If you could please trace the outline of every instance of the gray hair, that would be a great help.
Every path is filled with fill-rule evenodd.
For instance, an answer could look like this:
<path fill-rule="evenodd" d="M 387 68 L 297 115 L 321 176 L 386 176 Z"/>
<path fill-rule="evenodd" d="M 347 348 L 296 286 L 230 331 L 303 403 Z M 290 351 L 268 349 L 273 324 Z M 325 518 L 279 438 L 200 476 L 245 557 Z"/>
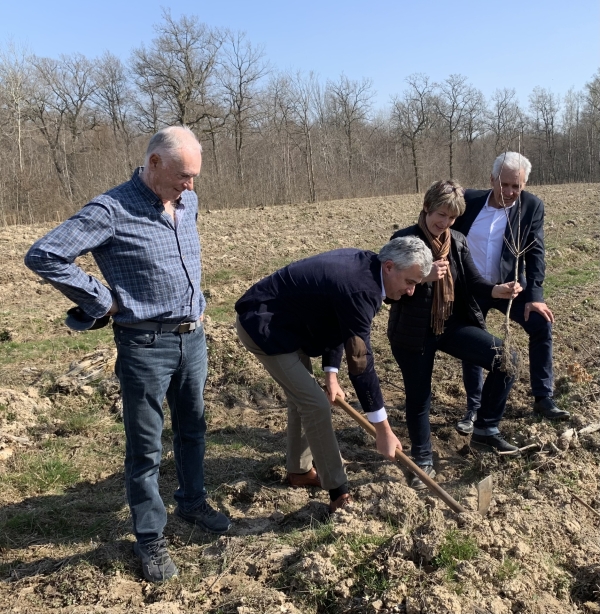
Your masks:
<path fill-rule="evenodd" d="M 162 129 L 155 133 L 150 140 L 145 155 L 145 166 L 148 166 L 150 156 L 154 153 L 162 153 L 168 156 L 176 156 L 177 152 L 183 147 L 189 146 L 192 143 L 196 143 L 201 154 L 202 147 L 192 130 L 186 126 L 170 126 Z"/>
<path fill-rule="evenodd" d="M 507 169 L 518 172 L 522 169 L 524 170 L 524 181 L 527 182 L 532 166 L 529 160 L 520 153 L 511 151 L 500 154 L 494 161 L 492 169 L 492 175 L 493 179 L 498 179 L 502 169 Z"/>
<path fill-rule="evenodd" d="M 378 258 L 380 262 L 392 261 L 397 269 L 406 269 L 416 264 L 420 268 L 423 277 L 427 276 L 431 271 L 433 260 L 432 253 L 428 246 L 419 238 L 415 236 L 407 236 L 393 239 L 383 246 L 378 254 Z"/>

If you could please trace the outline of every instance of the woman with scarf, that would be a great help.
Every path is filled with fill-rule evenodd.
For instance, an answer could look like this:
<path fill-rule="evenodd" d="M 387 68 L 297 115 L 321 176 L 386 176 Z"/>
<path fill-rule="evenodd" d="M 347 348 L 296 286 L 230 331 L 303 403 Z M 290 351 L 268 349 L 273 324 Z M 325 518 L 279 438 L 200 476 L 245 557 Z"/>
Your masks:
<path fill-rule="evenodd" d="M 406 420 L 412 446 L 411 453 L 414 461 L 431 477 L 435 477 L 429 419 L 432 375 L 435 353 L 439 350 L 461 360 L 466 360 L 489 370 L 483 389 L 481 410 L 478 414 L 471 440 L 472 447 L 517 455 L 520 450 L 503 439 L 498 428 L 514 378 L 500 370 L 500 349 L 503 342 L 486 331 L 484 319 L 475 299 L 479 296 L 508 299 L 513 298 L 522 290 L 518 282 L 494 285 L 482 278 L 474 265 L 465 236 L 451 229 L 455 219 L 465 211 L 464 191 L 456 181 L 436 181 L 425 194 L 423 207 L 417 224 L 396 232 L 392 238 L 414 235 L 422 239 L 431 249 L 434 262 L 431 272 L 415 289 L 411 296 L 406 295 L 392 304 L 388 326 L 388 336 L 394 356 L 402 372 L 406 396 Z M 411 488 L 420 489 L 427 487 L 415 474 L 411 481 Z"/>

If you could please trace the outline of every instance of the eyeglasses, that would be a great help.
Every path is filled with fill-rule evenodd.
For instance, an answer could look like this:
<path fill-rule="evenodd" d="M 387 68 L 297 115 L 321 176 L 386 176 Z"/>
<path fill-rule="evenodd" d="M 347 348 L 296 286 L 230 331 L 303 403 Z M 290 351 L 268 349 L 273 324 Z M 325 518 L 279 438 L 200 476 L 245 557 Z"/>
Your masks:
<path fill-rule="evenodd" d="M 462 188 L 458 188 L 449 184 L 446 182 L 444 182 L 443 187 L 443 193 L 448 194 L 449 194 L 455 191 L 458 196 L 464 196 L 465 190 Z"/>

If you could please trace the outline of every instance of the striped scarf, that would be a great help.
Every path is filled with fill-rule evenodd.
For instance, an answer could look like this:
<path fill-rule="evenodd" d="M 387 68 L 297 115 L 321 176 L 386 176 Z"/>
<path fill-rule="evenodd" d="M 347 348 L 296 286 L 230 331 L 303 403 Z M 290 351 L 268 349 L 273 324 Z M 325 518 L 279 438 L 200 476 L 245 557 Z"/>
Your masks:
<path fill-rule="evenodd" d="M 439 335 L 444 332 L 444 323 L 452 313 L 454 298 L 454 284 L 450 268 L 448 268 L 447 274 L 440 280 L 433 283 L 433 289 L 434 295 L 431 316 L 431 324 L 434 334 Z M 418 226 L 422 230 L 428 241 L 432 251 L 434 261 L 441 260 L 448 260 L 451 243 L 451 234 L 450 229 L 446 229 L 439 237 L 434 237 L 429 231 L 426 224 L 426 212 L 422 210 L 418 222 Z"/>

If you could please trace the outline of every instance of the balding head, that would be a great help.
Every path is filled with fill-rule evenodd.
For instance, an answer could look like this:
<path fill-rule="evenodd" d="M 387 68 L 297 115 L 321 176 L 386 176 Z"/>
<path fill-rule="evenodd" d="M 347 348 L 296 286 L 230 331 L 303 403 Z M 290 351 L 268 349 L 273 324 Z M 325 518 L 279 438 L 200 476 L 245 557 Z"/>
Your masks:
<path fill-rule="evenodd" d="M 191 130 L 183 126 L 173 126 L 162 129 L 152 137 L 148 146 L 145 163 L 141 178 L 161 199 L 165 206 L 175 203 L 185 190 L 193 190 L 194 179 L 200 172 L 202 159 L 201 155 L 202 147 Z"/>
<path fill-rule="evenodd" d="M 145 157 L 145 166 L 147 166 L 152 154 L 157 153 L 163 158 L 168 158 L 172 159 L 178 157 L 182 149 L 186 149 L 192 152 L 202 153 L 202 147 L 193 132 L 187 126 L 171 126 L 162 129 L 153 135 L 148 145 Z"/>

